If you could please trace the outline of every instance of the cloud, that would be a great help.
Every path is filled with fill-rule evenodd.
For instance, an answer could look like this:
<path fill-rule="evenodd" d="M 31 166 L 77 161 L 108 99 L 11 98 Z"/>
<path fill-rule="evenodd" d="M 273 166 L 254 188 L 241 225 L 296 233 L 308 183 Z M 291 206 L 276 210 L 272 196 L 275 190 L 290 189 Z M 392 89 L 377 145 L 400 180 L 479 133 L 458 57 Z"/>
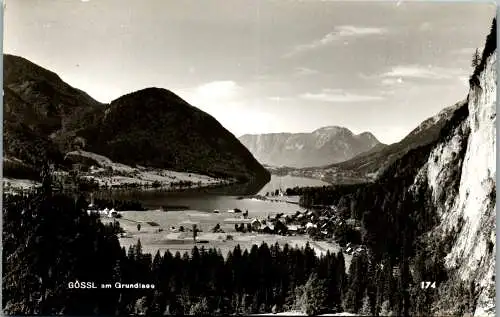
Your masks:
<path fill-rule="evenodd" d="M 334 102 L 342 102 L 346 103 L 355 102 L 378 101 L 385 99 L 383 96 L 377 95 L 369 95 L 355 94 L 347 92 L 343 90 L 337 89 L 324 89 L 319 93 L 305 93 L 298 96 L 302 99 L 315 101 Z"/>
<path fill-rule="evenodd" d="M 459 68 L 448 68 L 427 66 L 427 67 L 416 65 L 402 65 L 393 67 L 392 70 L 381 75 L 383 83 L 390 83 L 391 81 L 386 79 L 392 79 L 401 80 L 401 82 L 405 79 L 425 79 L 430 80 L 451 79 L 456 78 L 463 75 L 467 73 L 467 71 L 463 69 Z"/>
<path fill-rule="evenodd" d="M 317 74 L 320 72 L 318 71 L 310 68 L 304 67 L 297 67 L 295 70 L 295 75 L 300 76 L 307 76 Z"/>
<path fill-rule="evenodd" d="M 282 102 L 286 102 L 292 100 L 294 100 L 295 99 L 291 97 L 275 96 L 269 96 L 271 97 L 267 97 L 267 99 L 273 102 L 277 102 L 275 103 Z"/>
<path fill-rule="evenodd" d="M 419 29 L 421 31 L 428 31 L 432 30 L 432 24 L 429 22 L 424 22 L 420 24 Z"/>
<path fill-rule="evenodd" d="M 343 40 L 350 38 L 356 38 L 375 35 L 379 35 L 383 34 L 387 32 L 387 30 L 383 28 L 367 27 L 362 27 L 346 25 L 336 27 L 333 32 L 328 33 L 321 38 L 313 41 L 311 43 L 298 45 L 293 48 L 290 52 L 284 55 L 284 57 L 291 57 L 297 54 L 307 51 L 313 50 L 321 47 L 326 46 L 336 41 Z"/>
<path fill-rule="evenodd" d="M 225 99 L 225 100 L 230 99 L 236 96 L 241 89 L 241 87 L 233 81 L 214 81 L 198 86 L 195 91 L 195 92 L 200 98 L 214 100 L 214 99 L 218 100 Z"/>
<path fill-rule="evenodd" d="M 404 82 L 403 78 L 399 77 L 400 78 L 384 78 L 381 83 L 384 85 L 388 85 L 389 86 L 403 84 Z"/>
<path fill-rule="evenodd" d="M 468 48 L 464 48 L 456 49 L 451 51 L 451 54 L 456 55 L 465 55 L 470 56 L 471 59 L 474 53 L 476 49 L 477 48 L 473 48 L 469 47 Z M 481 50 L 478 50 L 480 55 L 481 55 Z"/>

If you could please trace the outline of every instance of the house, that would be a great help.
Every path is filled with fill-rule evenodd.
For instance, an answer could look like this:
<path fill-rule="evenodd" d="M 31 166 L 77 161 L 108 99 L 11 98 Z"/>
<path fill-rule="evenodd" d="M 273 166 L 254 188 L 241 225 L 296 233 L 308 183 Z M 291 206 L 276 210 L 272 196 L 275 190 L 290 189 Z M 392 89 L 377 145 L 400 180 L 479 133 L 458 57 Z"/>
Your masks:
<path fill-rule="evenodd" d="M 99 213 L 101 216 L 107 216 L 109 212 L 109 209 L 107 208 L 103 209 L 105 210 L 100 210 Z"/>
<path fill-rule="evenodd" d="M 287 234 L 288 230 L 288 228 L 283 222 L 278 220 L 275 225 L 274 228 L 275 233 L 283 235 Z"/>
<path fill-rule="evenodd" d="M 252 230 L 256 231 L 260 230 L 262 225 L 260 221 L 258 219 L 254 218 L 251 222 L 250 225 L 251 223 Z"/>
<path fill-rule="evenodd" d="M 261 230 L 264 233 L 274 233 L 274 225 L 270 224 L 265 225 Z"/>
<path fill-rule="evenodd" d="M 301 225 L 300 226 L 299 224 L 297 233 L 302 234 L 305 232 L 305 226 Z"/>
<path fill-rule="evenodd" d="M 107 215 L 110 219 L 112 217 L 116 217 L 118 216 L 118 212 L 114 210 L 116 209 L 112 208 L 111 211 L 110 209 Z"/>
<path fill-rule="evenodd" d="M 317 228 L 317 225 L 310 222 L 308 222 L 305 227 L 306 229 L 313 228 Z"/>
<path fill-rule="evenodd" d="M 359 221 L 355 219 L 349 218 L 351 219 L 347 219 L 346 221 L 347 225 L 352 226 L 354 227 L 359 226 L 361 225 Z"/>
<path fill-rule="evenodd" d="M 295 233 L 299 230 L 299 226 L 297 225 L 288 225 L 287 228 L 288 226 L 288 231 L 294 233 Z"/>
<path fill-rule="evenodd" d="M 88 206 L 87 212 L 89 215 L 95 213 L 99 214 L 99 211 L 96 205 L 92 203 L 91 202 Z"/>

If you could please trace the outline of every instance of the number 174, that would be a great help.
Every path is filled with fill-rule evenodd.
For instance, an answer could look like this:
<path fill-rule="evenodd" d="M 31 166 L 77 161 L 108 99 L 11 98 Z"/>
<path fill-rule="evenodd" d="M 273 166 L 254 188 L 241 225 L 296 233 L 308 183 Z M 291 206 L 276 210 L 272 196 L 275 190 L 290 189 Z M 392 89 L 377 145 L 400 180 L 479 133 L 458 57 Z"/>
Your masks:
<path fill-rule="evenodd" d="M 421 287 L 421 289 L 436 288 L 436 282 L 424 281 L 422 281 L 420 285 Z"/>

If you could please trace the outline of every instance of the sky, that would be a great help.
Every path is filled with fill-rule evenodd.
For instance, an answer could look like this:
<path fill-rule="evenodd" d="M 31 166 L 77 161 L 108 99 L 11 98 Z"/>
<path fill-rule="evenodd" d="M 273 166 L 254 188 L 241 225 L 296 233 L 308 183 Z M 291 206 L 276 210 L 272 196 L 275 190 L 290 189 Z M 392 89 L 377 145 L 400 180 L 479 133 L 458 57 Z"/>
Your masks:
<path fill-rule="evenodd" d="M 496 9 L 493 2 L 478 2 L 352 1 L 272 0 L 6 0 L 4 23 L 4 52 L 24 57 L 39 65 L 57 73 L 67 83 L 86 92 L 96 100 L 107 103 L 125 94 L 148 87 L 157 87 L 169 89 L 193 105 L 210 114 L 237 137 L 247 133 L 310 132 L 324 126 L 344 126 L 356 133 L 371 131 L 382 143 L 398 142 L 423 121 L 466 97 L 472 56 L 476 48 L 482 49 Z"/>

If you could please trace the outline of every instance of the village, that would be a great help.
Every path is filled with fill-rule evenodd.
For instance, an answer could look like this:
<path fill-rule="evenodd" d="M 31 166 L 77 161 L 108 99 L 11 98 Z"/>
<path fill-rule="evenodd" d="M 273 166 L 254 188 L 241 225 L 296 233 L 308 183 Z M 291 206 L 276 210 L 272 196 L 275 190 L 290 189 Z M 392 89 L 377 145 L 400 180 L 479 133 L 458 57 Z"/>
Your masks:
<path fill-rule="evenodd" d="M 258 217 L 250 217 L 248 210 L 243 211 L 237 208 L 227 210 L 225 213 L 230 214 L 234 214 L 234 217 L 224 219 L 222 223 L 216 223 L 209 231 L 212 233 L 227 233 L 225 240 L 231 240 L 231 233 L 233 230 L 228 230 L 228 225 L 234 225 L 234 230 L 236 232 L 243 234 L 248 233 L 267 234 L 285 236 L 298 236 L 307 235 L 314 241 L 325 241 L 325 242 L 339 245 L 344 253 L 350 255 L 355 255 L 366 252 L 367 248 L 361 244 L 361 225 L 360 221 L 353 219 L 343 219 L 335 206 L 315 206 L 313 208 L 302 211 L 298 210 L 293 214 L 288 214 L 280 213 Z M 87 213 L 94 213 L 103 218 L 123 218 L 123 211 L 115 210 L 115 208 L 99 208 L 93 201 L 88 205 Z M 195 225 L 190 226 L 182 225 L 170 225 L 168 228 L 170 232 L 190 232 L 197 231 L 194 235 L 194 243 L 202 241 L 196 241 L 196 233 L 204 231 Z M 155 232 L 161 232 L 165 230 L 152 221 L 147 224 L 158 227 Z M 212 211 L 215 214 L 221 214 L 220 210 L 216 209 Z M 137 229 L 140 230 L 140 223 Z"/>
<path fill-rule="evenodd" d="M 244 233 L 249 232 L 287 236 L 307 235 L 317 241 L 323 241 L 339 243 L 344 253 L 351 255 L 356 255 L 367 251 L 367 248 L 361 244 L 361 224 L 358 220 L 352 219 L 342 219 L 334 205 L 302 211 L 298 211 L 294 214 L 285 215 L 284 213 L 279 213 L 274 215 L 270 215 L 262 219 L 248 217 L 248 210 L 244 212 L 237 210 L 229 212 L 242 213 L 239 218 L 226 219 L 226 222 L 234 222 L 235 231 Z M 221 232 L 220 225 L 216 225 L 211 232 Z"/>

